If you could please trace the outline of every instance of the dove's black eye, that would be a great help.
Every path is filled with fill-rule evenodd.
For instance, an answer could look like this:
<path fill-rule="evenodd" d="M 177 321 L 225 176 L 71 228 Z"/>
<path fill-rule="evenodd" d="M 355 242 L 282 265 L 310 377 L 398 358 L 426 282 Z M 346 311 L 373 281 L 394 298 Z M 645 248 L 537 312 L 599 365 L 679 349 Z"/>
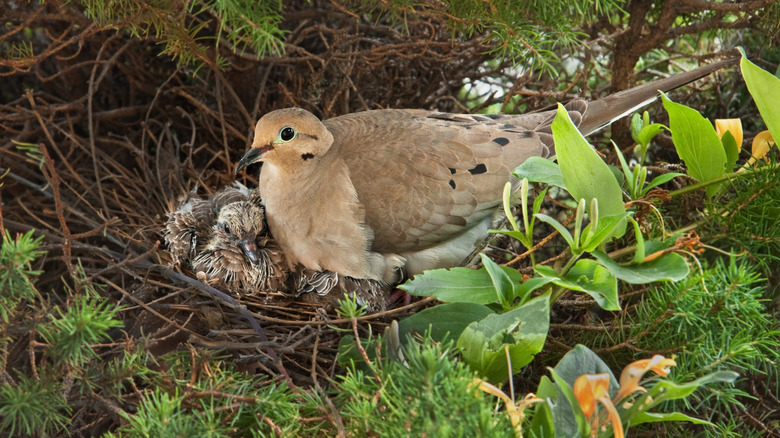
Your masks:
<path fill-rule="evenodd" d="M 296 133 L 295 129 L 289 126 L 286 126 L 281 129 L 279 133 L 279 137 L 281 140 L 286 142 L 291 140 L 295 137 L 297 133 Z"/>

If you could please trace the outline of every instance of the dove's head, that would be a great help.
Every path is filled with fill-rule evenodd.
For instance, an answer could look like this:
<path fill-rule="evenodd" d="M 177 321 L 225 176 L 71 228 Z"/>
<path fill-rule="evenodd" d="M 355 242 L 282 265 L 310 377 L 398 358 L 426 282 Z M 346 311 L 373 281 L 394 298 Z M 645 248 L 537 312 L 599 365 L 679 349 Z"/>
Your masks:
<path fill-rule="evenodd" d="M 239 162 L 236 167 L 236 173 L 253 163 L 261 161 L 271 163 L 280 167 L 298 168 L 304 163 L 313 161 L 328 151 L 333 142 L 333 136 L 317 117 L 302 108 L 288 108 L 267 113 L 258 122 L 255 129 L 254 141 L 249 150 Z"/>
<path fill-rule="evenodd" d="M 248 201 L 237 201 L 229 204 L 220 209 L 214 229 L 214 237 L 219 240 L 222 244 L 239 249 L 254 265 L 259 261 L 258 235 L 263 231 L 264 213 L 260 206 Z"/>

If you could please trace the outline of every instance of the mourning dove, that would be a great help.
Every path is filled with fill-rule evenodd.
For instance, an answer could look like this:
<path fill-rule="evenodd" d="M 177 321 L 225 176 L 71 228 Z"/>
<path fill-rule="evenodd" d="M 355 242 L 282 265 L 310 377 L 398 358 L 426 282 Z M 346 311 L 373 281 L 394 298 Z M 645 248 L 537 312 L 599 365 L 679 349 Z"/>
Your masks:
<path fill-rule="evenodd" d="M 512 179 L 511 171 L 532 155 L 553 158 L 555 154 L 550 128 L 555 111 L 516 115 L 474 115 L 398 109 L 374 110 L 349 114 L 321 121 L 311 113 L 298 107 L 267 112 L 257 123 L 251 148 L 237 164 L 236 173 L 254 162 L 262 162 L 258 186 L 265 208 L 268 225 L 291 266 L 301 266 L 314 271 L 329 271 L 357 279 L 368 279 L 386 284 L 399 280 L 399 270 L 412 276 L 428 269 L 457 266 L 470 254 L 476 242 L 486 234 L 498 212 L 505 183 Z M 697 79 L 735 61 L 727 60 L 653 82 L 591 102 L 576 100 L 566 105 L 569 115 L 583 134 L 587 135 L 655 99 L 658 90 L 667 91 Z"/>
<path fill-rule="evenodd" d="M 193 190 L 177 210 L 169 215 L 165 238 L 175 262 L 188 264 L 196 272 L 203 271 L 207 282 L 219 283 L 229 291 L 238 294 L 255 292 L 259 290 L 284 290 L 288 271 L 282 253 L 268 234 L 264 224 L 264 212 L 255 191 L 249 191 L 245 186 L 239 186 L 222 189 L 206 200 L 198 198 Z"/>

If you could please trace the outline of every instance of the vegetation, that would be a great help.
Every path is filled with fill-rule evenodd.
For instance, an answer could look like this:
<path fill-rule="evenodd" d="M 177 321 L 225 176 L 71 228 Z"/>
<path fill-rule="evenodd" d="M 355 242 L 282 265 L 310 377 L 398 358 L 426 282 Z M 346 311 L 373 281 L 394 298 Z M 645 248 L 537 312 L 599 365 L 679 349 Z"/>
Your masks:
<path fill-rule="evenodd" d="M 20 2 L 3 1 L 5 31 L 0 37 L 0 127 L 0 434 L 12 436 L 556 436 L 771 436 L 780 424 L 778 282 L 780 277 L 778 151 L 770 138 L 780 138 L 777 32 L 780 2 L 540 1 L 360 2 L 196 1 L 186 3 L 127 0 Z M 585 142 L 561 110 L 553 126 L 559 161 L 530 160 L 514 172 L 522 182 L 518 207 L 505 200 L 506 223 L 480 257 L 481 268 L 430 271 L 401 286 L 416 297 L 411 306 L 366 316 L 352 301 L 333 311 L 269 293 L 248 294 L 236 304 L 210 291 L 189 273 L 173 272 L 159 243 L 166 213 L 195 185 L 210 193 L 230 182 L 259 114 L 283 106 L 300 105 L 323 117 L 377 107 L 433 108 L 461 112 L 529 112 L 577 96 L 593 98 L 730 53 L 738 41 L 753 60 L 699 82 L 692 91 L 669 93 L 658 106 L 615 125 L 609 134 Z"/>

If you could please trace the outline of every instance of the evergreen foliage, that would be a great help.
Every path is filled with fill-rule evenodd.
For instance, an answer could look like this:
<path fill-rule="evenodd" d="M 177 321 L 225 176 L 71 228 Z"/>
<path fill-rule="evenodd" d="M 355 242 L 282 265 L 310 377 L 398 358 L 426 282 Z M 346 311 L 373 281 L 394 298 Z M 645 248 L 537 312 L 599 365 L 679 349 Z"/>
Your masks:
<path fill-rule="evenodd" d="M 380 436 L 384 437 L 413 436 L 457 437 L 462 436 L 508 437 L 513 435 L 512 427 L 505 415 L 494 410 L 490 399 L 480 391 L 474 382 L 475 374 L 462 362 L 455 359 L 451 346 L 432 343 L 428 340 L 421 343 L 409 342 L 403 349 L 404 362 L 390 359 L 374 363 L 376 375 L 368 375 L 354 366 L 338 381 L 338 390 L 333 399 L 340 407 L 350 436 Z"/>

